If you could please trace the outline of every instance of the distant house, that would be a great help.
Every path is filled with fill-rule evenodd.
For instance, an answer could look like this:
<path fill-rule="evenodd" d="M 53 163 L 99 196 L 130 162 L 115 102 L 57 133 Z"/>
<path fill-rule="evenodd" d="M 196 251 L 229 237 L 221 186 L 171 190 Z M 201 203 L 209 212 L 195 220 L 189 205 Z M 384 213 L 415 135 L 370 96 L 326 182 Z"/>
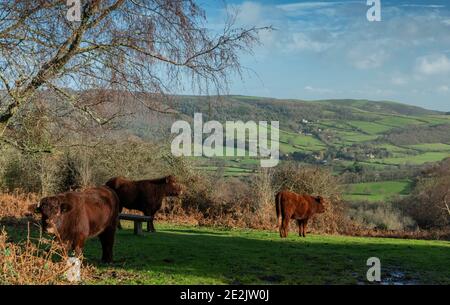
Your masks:
<path fill-rule="evenodd" d="M 308 124 L 310 122 L 308 120 L 304 119 L 302 119 L 302 123 L 304 124 Z"/>
<path fill-rule="evenodd" d="M 367 157 L 371 159 L 375 159 L 375 155 L 371 153 L 370 154 L 366 154 L 366 158 Z"/>

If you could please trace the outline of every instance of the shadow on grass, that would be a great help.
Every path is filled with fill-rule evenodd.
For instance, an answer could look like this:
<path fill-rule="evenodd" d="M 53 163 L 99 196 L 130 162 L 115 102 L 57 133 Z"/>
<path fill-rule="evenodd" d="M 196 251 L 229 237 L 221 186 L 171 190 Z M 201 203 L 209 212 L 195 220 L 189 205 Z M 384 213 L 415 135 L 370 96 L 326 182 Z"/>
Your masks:
<path fill-rule="evenodd" d="M 164 230 L 166 232 L 183 233 L 187 234 L 206 235 L 213 235 L 222 236 L 227 235 L 229 234 L 229 230 L 225 230 L 221 231 L 217 230 L 218 231 L 208 230 L 203 230 L 183 229 L 171 229 L 173 228 Z"/>
<path fill-rule="evenodd" d="M 450 271 L 447 267 L 450 263 L 450 245 L 445 242 L 411 241 L 394 239 L 362 238 L 311 235 L 306 238 L 300 238 L 292 231 L 287 239 L 281 240 L 276 233 L 270 233 L 254 231 L 221 231 L 169 226 L 154 233 L 137 236 L 129 228 L 117 232 L 114 250 L 114 264 L 105 266 L 99 263 L 101 248 L 99 241 L 95 238 L 88 241 L 85 248 L 85 255 L 87 262 L 95 265 L 105 272 L 113 270 L 131 272 L 138 275 L 139 280 L 130 279 L 129 283 L 166 284 L 212 284 L 216 283 L 231 284 L 350 284 L 367 283 L 365 279 L 367 270 L 366 262 L 369 257 L 378 257 L 381 261 L 382 278 L 390 278 L 392 274 L 401 274 L 401 278 L 396 279 L 396 283 L 425 283 L 434 284 L 450 282 Z M 27 225 L 7 225 L 6 229 L 14 241 L 26 239 Z M 114 278 L 106 283 L 118 283 Z M 4 221 L 0 220 L 0 228 Z M 30 226 L 36 231 L 36 226 Z"/>
<path fill-rule="evenodd" d="M 369 242 L 365 239 L 354 238 L 349 241 L 335 237 L 310 236 L 304 239 L 292 234 L 288 240 L 280 240 L 276 233 L 260 236 L 253 236 L 251 232 L 246 232 L 244 236 L 239 236 L 235 233 L 222 232 L 218 234 L 192 229 L 169 229 L 137 237 L 129 230 L 124 230 L 117 235 L 115 250 L 115 267 L 131 270 L 143 274 L 143 282 L 154 283 L 168 283 L 205 284 L 211 283 L 240 284 L 266 283 L 272 284 L 355 284 L 364 282 L 367 270 L 366 262 L 369 257 L 378 256 L 382 263 L 382 276 L 389 278 L 391 273 L 402 274 L 402 278 L 395 279 L 397 283 L 448 283 L 450 279 L 450 271 L 444 270 L 450 261 L 449 247 L 438 245 L 415 244 L 406 242 L 397 244 L 396 240 L 381 240 L 377 243 Z M 99 242 L 92 241 L 86 249 L 87 257 L 99 257 Z"/>

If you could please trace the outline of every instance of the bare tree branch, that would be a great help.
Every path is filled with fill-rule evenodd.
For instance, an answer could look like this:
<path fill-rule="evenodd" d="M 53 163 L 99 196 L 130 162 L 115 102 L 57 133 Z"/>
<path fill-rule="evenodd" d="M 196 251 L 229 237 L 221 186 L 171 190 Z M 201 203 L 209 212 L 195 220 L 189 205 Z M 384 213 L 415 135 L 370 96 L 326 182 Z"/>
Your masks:
<path fill-rule="evenodd" d="M 49 90 L 57 94 L 60 98 L 47 108 L 57 116 L 55 109 L 69 103 L 74 110 L 101 126 L 108 124 L 121 114 L 115 112 L 104 118 L 98 110 L 100 105 L 91 106 L 79 101 L 79 97 L 69 93 L 65 88 L 80 92 L 98 89 L 129 92 L 140 103 L 150 110 L 162 113 L 174 113 L 170 107 L 164 107 L 160 101 L 189 80 L 194 89 L 215 88 L 219 91 L 227 87 L 228 75 L 233 72 L 241 73 L 239 58 L 240 52 L 250 52 L 254 44 L 258 42 L 258 33 L 271 27 L 241 29 L 233 26 L 233 17 L 226 22 L 222 31 L 207 30 L 205 12 L 192 0 L 99 0 L 83 1 L 80 22 L 70 22 L 66 19 L 67 7 L 64 1 L 32 0 L 12 1 L 3 1 L 0 5 L 0 37 L 0 89 L 6 94 L 0 101 L 0 138 L 17 138 L 10 126 L 19 113 L 30 111 L 33 107 L 37 93 Z M 153 99 L 142 98 L 141 92 Z M 63 111 L 68 115 L 74 115 L 69 111 Z"/>

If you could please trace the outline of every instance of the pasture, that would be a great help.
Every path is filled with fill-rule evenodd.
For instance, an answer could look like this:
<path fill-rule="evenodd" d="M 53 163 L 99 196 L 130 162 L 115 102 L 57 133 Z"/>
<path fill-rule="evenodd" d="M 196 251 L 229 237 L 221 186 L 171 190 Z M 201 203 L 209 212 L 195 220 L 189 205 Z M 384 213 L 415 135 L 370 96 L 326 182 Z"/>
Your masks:
<path fill-rule="evenodd" d="M 427 152 L 416 155 L 410 156 L 401 156 L 389 158 L 379 159 L 375 159 L 368 162 L 372 162 L 390 165 L 396 165 L 403 164 L 401 165 L 411 164 L 418 165 L 423 164 L 429 162 L 435 162 L 440 161 L 450 156 L 450 152 L 436 152 Z"/>
<path fill-rule="evenodd" d="M 111 265 L 104 265 L 99 262 L 101 250 L 99 241 L 95 238 L 88 241 L 85 250 L 85 258 L 87 263 L 97 267 L 96 274 L 87 284 L 368 284 L 365 276 L 367 271 L 366 260 L 373 255 L 381 259 L 382 282 L 386 284 L 450 284 L 450 243 L 446 241 L 435 241 L 312 235 L 302 238 L 298 237 L 295 231 L 291 230 L 288 239 L 279 239 L 278 232 L 237 229 L 208 228 L 156 222 L 157 233 L 146 233 L 140 237 L 132 234 L 131 223 L 124 222 L 125 229 L 117 232 L 114 256 L 115 262 Z M 26 230 L 12 226 L 6 228 L 12 238 L 17 240 L 26 238 Z"/>
<path fill-rule="evenodd" d="M 409 195 L 411 188 L 411 180 L 401 180 L 399 181 L 389 181 L 375 182 L 352 184 L 347 185 L 347 190 L 344 196 L 345 200 L 356 201 L 366 201 L 375 202 L 388 201 L 392 197 L 398 195 Z"/>

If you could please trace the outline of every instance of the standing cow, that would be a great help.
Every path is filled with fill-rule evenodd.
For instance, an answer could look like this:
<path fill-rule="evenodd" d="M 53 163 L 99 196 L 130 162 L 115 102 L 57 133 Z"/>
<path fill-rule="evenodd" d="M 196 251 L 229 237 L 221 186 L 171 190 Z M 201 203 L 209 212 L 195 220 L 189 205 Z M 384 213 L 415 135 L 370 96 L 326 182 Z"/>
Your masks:
<path fill-rule="evenodd" d="M 296 219 L 299 229 L 299 236 L 306 237 L 306 229 L 307 223 L 310 217 L 317 213 L 323 213 L 325 209 L 324 205 L 326 202 L 324 198 L 320 196 L 315 197 L 305 194 L 299 194 L 287 191 L 281 191 L 275 196 L 276 210 L 280 235 L 283 238 L 287 237 L 290 219 Z"/>
<path fill-rule="evenodd" d="M 88 189 L 82 192 L 68 192 L 49 197 L 43 198 L 37 205 L 35 211 L 41 214 L 42 227 L 44 231 L 56 235 L 60 242 L 64 244 L 69 251 L 75 250 L 76 255 L 82 255 L 85 242 L 88 238 L 98 236 L 101 242 L 102 248 L 102 262 L 111 262 L 113 255 L 113 246 L 118 219 L 119 207 L 119 199 L 114 191 L 106 186 L 101 187 Z"/>
<path fill-rule="evenodd" d="M 134 181 L 128 180 L 122 177 L 115 177 L 110 179 L 106 184 L 109 187 L 115 190 L 120 200 L 120 206 L 119 211 L 121 212 L 124 207 L 128 209 L 138 210 L 144 213 L 145 216 L 150 216 L 152 220 L 147 223 L 147 232 L 155 232 L 153 221 L 156 212 L 161 208 L 163 200 L 166 196 L 178 196 L 182 194 L 182 186 L 176 182 L 176 180 L 172 175 L 158 179 Z M 119 228 L 121 228 L 119 221 Z"/>

